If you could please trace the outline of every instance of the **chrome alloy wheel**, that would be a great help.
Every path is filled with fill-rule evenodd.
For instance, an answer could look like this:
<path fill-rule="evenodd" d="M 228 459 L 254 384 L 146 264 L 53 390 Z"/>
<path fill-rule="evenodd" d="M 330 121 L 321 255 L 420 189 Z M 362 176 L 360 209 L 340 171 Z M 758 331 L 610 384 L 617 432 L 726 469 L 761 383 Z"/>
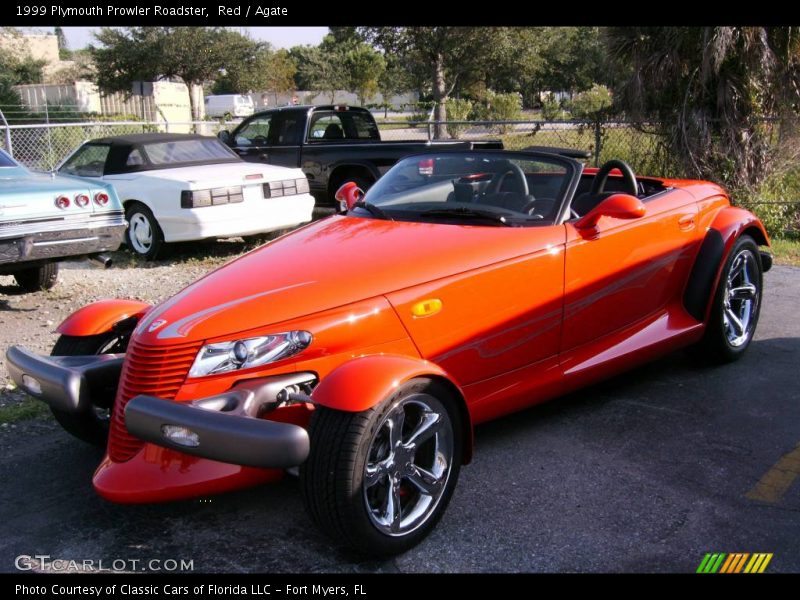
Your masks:
<path fill-rule="evenodd" d="M 130 230 L 129 235 L 130 240 L 136 252 L 140 254 L 146 254 L 150 249 L 153 243 L 153 232 L 149 220 L 144 214 L 137 212 L 132 215 L 130 219 L 129 226 Z"/>
<path fill-rule="evenodd" d="M 390 536 L 401 536 L 410 533 L 426 522 L 435 511 L 445 489 L 451 472 L 454 451 L 452 422 L 447 411 L 436 398 L 427 394 L 411 394 L 397 402 L 386 415 L 378 427 L 370 445 L 364 470 L 363 495 L 369 517 L 378 530 Z"/>
<path fill-rule="evenodd" d="M 730 264 L 725 283 L 723 315 L 724 330 L 728 343 L 733 347 L 739 347 L 745 344 L 752 335 L 756 319 L 760 297 L 760 290 L 758 286 L 758 269 L 757 258 L 750 249 L 744 248 L 734 258 Z"/>

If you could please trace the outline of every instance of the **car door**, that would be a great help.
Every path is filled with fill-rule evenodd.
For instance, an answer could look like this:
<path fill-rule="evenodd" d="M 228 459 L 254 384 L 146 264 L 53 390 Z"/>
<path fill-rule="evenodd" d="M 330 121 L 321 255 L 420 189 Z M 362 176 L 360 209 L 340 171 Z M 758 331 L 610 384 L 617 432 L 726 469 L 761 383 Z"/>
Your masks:
<path fill-rule="evenodd" d="M 583 348 L 590 356 L 592 347 L 602 348 L 605 338 L 623 330 L 645 324 L 667 313 L 671 305 L 680 302 L 683 286 L 701 236 L 696 226 L 697 205 L 693 196 L 685 191 L 674 188 L 642 200 L 647 211 L 642 218 L 627 220 L 602 217 L 595 230 L 577 230 L 573 221 L 566 224 L 565 307 L 561 353 L 578 355 Z M 566 364 L 565 370 L 569 373 L 571 366 Z"/>
<path fill-rule="evenodd" d="M 275 117 L 274 113 L 262 113 L 243 122 L 234 132 L 232 136 L 232 149 L 243 159 L 249 162 L 264 163 L 270 162 L 272 124 Z"/>
<path fill-rule="evenodd" d="M 275 165 L 296 168 L 300 166 L 301 141 L 303 133 L 304 114 L 294 111 L 275 114 L 271 126 L 271 144 L 268 156 L 268 162 Z"/>

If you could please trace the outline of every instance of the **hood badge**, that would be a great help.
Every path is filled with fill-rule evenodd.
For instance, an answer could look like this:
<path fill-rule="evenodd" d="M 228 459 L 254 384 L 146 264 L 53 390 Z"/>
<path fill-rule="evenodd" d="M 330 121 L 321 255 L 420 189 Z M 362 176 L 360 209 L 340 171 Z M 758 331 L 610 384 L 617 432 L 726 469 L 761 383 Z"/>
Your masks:
<path fill-rule="evenodd" d="M 151 333 L 157 330 L 163 326 L 167 323 L 167 321 L 163 319 L 160 319 L 153 321 L 148 328 L 148 333 Z"/>

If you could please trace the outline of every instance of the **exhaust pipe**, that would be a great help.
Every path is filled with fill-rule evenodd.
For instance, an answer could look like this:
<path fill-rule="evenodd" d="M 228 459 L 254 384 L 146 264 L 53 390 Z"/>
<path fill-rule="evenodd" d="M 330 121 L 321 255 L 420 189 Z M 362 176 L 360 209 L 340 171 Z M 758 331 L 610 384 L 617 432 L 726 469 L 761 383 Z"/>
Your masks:
<path fill-rule="evenodd" d="M 113 259 L 109 255 L 105 254 L 98 254 L 88 257 L 93 261 L 97 262 L 98 264 L 104 268 L 109 268 L 113 263 Z"/>

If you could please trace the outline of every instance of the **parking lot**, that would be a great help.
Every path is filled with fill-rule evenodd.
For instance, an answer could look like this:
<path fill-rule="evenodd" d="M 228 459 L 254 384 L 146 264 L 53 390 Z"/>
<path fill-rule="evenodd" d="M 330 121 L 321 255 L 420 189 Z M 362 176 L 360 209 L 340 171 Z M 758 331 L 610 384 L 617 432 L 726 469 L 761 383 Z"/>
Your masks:
<path fill-rule="evenodd" d="M 351 556 L 317 532 L 304 512 L 296 479 L 214 498 L 160 505 L 118 506 L 98 498 L 91 487 L 91 475 L 102 453 L 71 438 L 49 419 L 24 420 L 0 427 L 0 517 L 0 571 L 13 571 L 16 556 L 42 554 L 61 559 L 192 560 L 195 571 L 345 572 L 694 572 L 706 552 L 774 552 L 768 572 L 800 572 L 800 323 L 797 318 L 800 268 L 776 266 L 765 278 L 766 294 L 758 333 L 747 355 L 739 363 L 715 368 L 697 366 L 687 354 L 680 353 L 575 394 L 478 428 L 474 461 L 463 470 L 452 502 L 440 525 L 422 545 L 388 562 Z M 61 284 L 51 292 L 18 296 L 10 278 L 0 277 L 0 351 L 17 342 L 45 352 L 53 340 L 53 325 L 81 303 L 109 295 L 127 295 L 153 300 L 167 296 L 218 263 L 213 260 L 97 271 L 76 263 L 63 270 Z M 18 401 L 17 391 L 1 394 L 4 407 Z"/>

